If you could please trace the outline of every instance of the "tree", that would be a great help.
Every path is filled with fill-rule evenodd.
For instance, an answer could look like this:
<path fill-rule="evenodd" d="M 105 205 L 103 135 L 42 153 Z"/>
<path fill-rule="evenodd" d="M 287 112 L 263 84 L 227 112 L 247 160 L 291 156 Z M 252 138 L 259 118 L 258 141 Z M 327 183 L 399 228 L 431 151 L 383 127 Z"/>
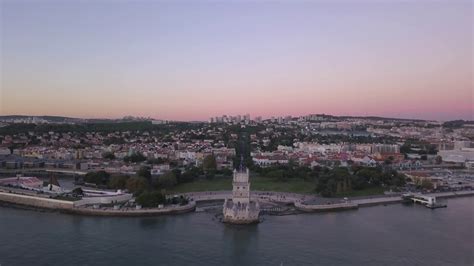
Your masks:
<path fill-rule="evenodd" d="M 353 167 L 355 174 L 349 172 L 348 168 L 339 167 L 331 170 L 325 168 L 317 174 L 320 174 L 316 180 L 316 192 L 318 192 L 325 197 L 329 197 L 355 189 L 356 190 L 361 190 L 370 187 L 378 186 L 382 184 L 383 180 L 382 170 L 380 169 Z"/>
<path fill-rule="evenodd" d="M 421 188 L 428 190 L 432 190 L 434 187 L 433 183 L 432 182 L 432 181 L 427 178 L 423 178 L 421 182 Z"/>
<path fill-rule="evenodd" d="M 140 194 L 148 188 L 148 182 L 145 178 L 141 177 L 131 177 L 133 178 L 129 178 L 126 183 L 126 187 L 128 190 L 136 195 Z"/>
<path fill-rule="evenodd" d="M 193 182 L 194 180 L 194 176 L 191 172 L 187 171 L 183 173 L 178 177 L 180 178 L 177 178 L 177 182 L 181 184 L 182 183 Z"/>
<path fill-rule="evenodd" d="M 165 188 L 170 188 L 176 185 L 177 183 L 177 179 L 175 174 L 173 173 L 175 172 L 168 172 L 158 177 L 158 183 L 160 187 Z"/>
<path fill-rule="evenodd" d="M 418 177 L 414 177 L 413 182 L 416 187 L 420 188 L 422 183 L 422 179 Z"/>
<path fill-rule="evenodd" d="M 192 167 L 188 169 L 186 169 L 188 170 L 178 175 L 177 176 L 176 174 L 178 183 L 182 183 L 191 182 L 195 180 L 195 178 L 196 178 L 203 174 L 203 172 L 201 168 L 196 167 Z"/>
<path fill-rule="evenodd" d="M 110 176 L 110 174 L 102 170 L 100 171 L 87 173 L 84 177 L 84 181 L 87 183 L 92 183 L 98 185 L 105 185 L 108 183 Z"/>
<path fill-rule="evenodd" d="M 129 156 L 125 156 L 124 159 L 124 161 L 128 163 L 129 162 L 135 163 L 138 162 L 142 162 L 146 160 L 146 157 L 144 156 L 140 153 L 134 153 Z"/>
<path fill-rule="evenodd" d="M 384 162 L 385 165 L 391 165 L 393 163 L 394 159 L 394 157 L 393 156 L 389 156 Z"/>
<path fill-rule="evenodd" d="M 114 154 L 115 153 L 109 152 L 104 152 L 102 155 L 102 156 L 104 159 L 108 159 L 112 160 L 116 158 Z"/>
<path fill-rule="evenodd" d="M 161 158 L 155 158 L 151 159 L 148 159 L 147 162 L 149 164 L 161 164 L 165 163 L 165 160 Z"/>
<path fill-rule="evenodd" d="M 156 191 L 151 192 L 147 191 L 142 193 L 136 198 L 136 202 L 144 207 L 156 207 L 160 204 L 164 204 L 166 200 L 166 198 L 164 194 L 160 192 Z"/>
<path fill-rule="evenodd" d="M 225 168 L 221 170 L 221 173 L 224 177 L 225 176 L 231 177 L 233 175 L 233 171 L 231 169 Z"/>
<path fill-rule="evenodd" d="M 218 169 L 217 168 L 217 164 L 216 159 L 214 155 L 209 155 L 205 157 L 203 161 L 203 170 L 206 174 L 209 171 Z"/>
<path fill-rule="evenodd" d="M 78 196 L 83 196 L 84 194 L 84 193 L 81 187 L 78 187 L 72 190 L 72 194 Z"/>
<path fill-rule="evenodd" d="M 150 167 L 146 166 L 142 166 L 137 173 L 138 176 L 141 177 L 145 178 L 149 183 L 151 180 L 151 171 Z"/>
<path fill-rule="evenodd" d="M 108 184 L 108 187 L 114 189 L 125 189 L 126 187 L 127 181 L 129 177 L 127 176 L 119 175 L 115 175 L 111 177 Z"/>

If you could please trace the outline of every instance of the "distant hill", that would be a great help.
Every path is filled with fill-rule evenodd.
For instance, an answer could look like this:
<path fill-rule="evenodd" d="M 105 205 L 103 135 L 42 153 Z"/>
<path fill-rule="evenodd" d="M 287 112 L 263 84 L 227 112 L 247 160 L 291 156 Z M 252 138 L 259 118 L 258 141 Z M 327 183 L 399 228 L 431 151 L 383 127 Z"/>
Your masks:
<path fill-rule="evenodd" d="M 144 120 L 119 119 L 110 119 L 102 118 L 94 119 L 96 118 L 90 119 L 78 118 L 59 116 L 38 116 L 18 115 L 8 115 L 4 116 L 0 116 L 0 120 L 6 121 L 13 120 L 34 120 L 32 119 L 44 120 L 50 123 L 110 123 L 123 122 L 142 121 L 146 121 Z"/>
<path fill-rule="evenodd" d="M 471 126 L 474 125 L 474 121 L 464 120 L 455 120 L 451 121 L 447 121 L 443 123 L 443 127 L 450 128 L 459 128 L 464 126 L 467 125 Z"/>
<path fill-rule="evenodd" d="M 432 120 L 417 119 L 401 118 L 379 117 L 377 116 L 339 116 L 339 118 L 347 119 L 348 118 L 375 120 L 379 120 L 396 121 L 403 121 L 407 122 L 411 121 L 416 122 L 428 122 Z"/>
<path fill-rule="evenodd" d="M 320 117 L 329 120 L 353 119 L 357 119 L 378 120 L 394 121 L 405 122 L 429 122 L 430 120 L 417 119 L 401 118 L 382 117 L 376 116 L 350 116 L 346 115 L 340 116 L 324 114 L 314 114 Z"/>
<path fill-rule="evenodd" d="M 5 116 L 0 116 L 0 120 L 11 120 L 30 119 L 36 119 L 45 120 L 51 122 L 71 122 L 75 121 L 80 122 L 86 120 L 84 119 L 67 117 L 59 116 L 39 116 L 19 115 L 7 115 Z"/>

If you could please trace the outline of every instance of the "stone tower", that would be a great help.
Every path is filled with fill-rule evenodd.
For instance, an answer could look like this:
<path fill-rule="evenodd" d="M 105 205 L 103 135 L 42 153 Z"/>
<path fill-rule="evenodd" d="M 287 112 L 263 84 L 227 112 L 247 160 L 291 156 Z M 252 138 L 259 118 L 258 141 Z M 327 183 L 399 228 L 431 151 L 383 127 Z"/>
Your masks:
<path fill-rule="evenodd" d="M 249 175 L 249 171 L 247 168 L 246 171 L 240 171 L 234 170 L 233 175 L 233 188 L 232 199 L 234 203 L 248 204 L 250 201 L 250 188 Z"/>
<path fill-rule="evenodd" d="M 224 222 L 231 223 L 240 224 L 244 224 L 255 223 L 259 221 L 259 211 L 260 211 L 258 202 L 251 199 L 250 192 L 249 171 L 247 167 L 244 171 L 242 166 L 240 171 L 234 170 L 233 175 L 233 184 L 232 199 L 226 199 L 223 208 Z"/>

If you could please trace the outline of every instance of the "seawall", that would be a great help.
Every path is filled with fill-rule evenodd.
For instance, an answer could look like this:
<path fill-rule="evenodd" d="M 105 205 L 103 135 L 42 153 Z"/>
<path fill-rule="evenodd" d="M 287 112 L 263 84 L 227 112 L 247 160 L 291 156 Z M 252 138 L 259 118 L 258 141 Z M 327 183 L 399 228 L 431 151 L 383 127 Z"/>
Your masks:
<path fill-rule="evenodd" d="M 102 216 L 119 217 L 117 216 L 126 217 L 151 216 L 155 216 L 173 214 L 179 214 L 191 212 L 195 210 L 196 206 L 196 202 L 190 202 L 189 204 L 181 206 L 177 206 L 167 207 L 160 209 L 152 208 L 154 209 L 119 209 L 117 210 L 108 208 L 98 209 L 79 207 L 67 210 L 68 213 L 84 215 L 91 216 Z"/>
<path fill-rule="evenodd" d="M 319 212 L 332 211 L 345 210 L 352 209 L 356 209 L 358 208 L 358 204 L 352 203 L 345 203 L 325 204 L 319 204 L 311 205 L 303 204 L 299 202 L 295 202 L 294 204 L 295 208 L 301 211 L 306 212 Z"/>
<path fill-rule="evenodd" d="M 403 199 L 399 196 L 393 196 L 391 197 L 384 197 L 361 199 L 353 200 L 349 202 L 329 204 L 319 204 L 307 205 L 296 201 L 294 204 L 296 209 L 306 212 L 331 211 L 343 210 L 350 209 L 355 209 L 361 207 L 367 207 L 379 205 L 394 204 L 403 202 Z M 469 191 L 443 192 L 423 194 L 427 196 L 432 196 L 438 198 L 450 198 L 461 197 L 474 196 L 474 190 Z"/>
<path fill-rule="evenodd" d="M 194 197 L 194 201 L 192 201 L 188 204 L 183 206 L 173 206 L 160 209 L 156 208 L 150 209 L 140 209 L 138 210 L 130 208 L 119 209 L 105 208 L 96 209 L 89 207 L 81 207 L 73 201 L 58 200 L 37 196 L 12 193 L 0 191 L 0 201 L 8 203 L 38 208 L 56 210 L 64 212 L 83 215 L 100 216 L 151 216 L 171 214 L 177 214 L 191 212 L 195 210 L 197 201 L 207 202 L 220 201 L 228 195 L 225 193 L 208 192 L 199 197 L 196 194 L 188 196 Z M 312 212 L 335 211 L 351 209 L 356 209 L 360 207 L 366 207 L 378 205 L 393 204 L 402 202 L 401 196 L 392 196 L 390 197 L 382 197 L 362 199 L 358 199 L 347 202 L 328 204 L 303 204 L 301 200 L 294 197 L 286 197 L 283 201 L 293 201 L 296 209 L 305 212 Z M 474 196 L 474 190 L 468 191 L 444 192 L 423 194 L 429 196 L 433 196 L 439 198 L 448 198 Z M 280 201 L 282 197 L 274 196 L 276 201 Z"/>
<path fill-rule="evenodd" d="M 74 208 L 74 202 L 70 201 L 59 200 L 33 196 L 16 194 L 3 192 L 0 192 L 0 201 L 15 204 L 28 206 L 40 208 L 60 210 L 70 210 Z"/>
<path fill-rule="evenodd" d="M 186 205 L 182 206 L 171 206 L 160 209 L 156 208 L 150 209 L 139 209 L 139 210 L 130 208 L 124 209 L 118 209 L 106 208 L 96 209 L 89 207 L 79 207 L 72 201 L 59 200 L 41 197 L 5 192 L 0 192 L 0 202 L 43 209 L 48 209 L 67 213 L 94 216 L 150 216 L 185 213 L 194 211 L 196 207 L 196 203 L 193 201 Z"/>

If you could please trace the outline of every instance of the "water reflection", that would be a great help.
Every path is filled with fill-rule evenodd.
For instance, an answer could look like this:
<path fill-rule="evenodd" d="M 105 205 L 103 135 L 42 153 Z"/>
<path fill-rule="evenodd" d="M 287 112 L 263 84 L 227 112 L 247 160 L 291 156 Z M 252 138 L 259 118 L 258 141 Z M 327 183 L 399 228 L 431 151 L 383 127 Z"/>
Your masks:
<path fill-rule="evenodd" d="M 213 220 L 213 214 L 203 213 L 194 213 L 172 216 L 146 217 L 100 217 L 78 216 L 0 207 L 0 264 L 5 265 L 204 265 L 278 265 L 312 265 L 316 264 L 325 265 L 473 265 L 472 250 L 474 238 L 472 227 L 474 198 L 449 199 L 449 208 L 431 210 L 417 205 L 409 207 L 398 204 L 365 208 L 350 212 L 311 214 L 288 216 L 268 216 L 263 223 L 247 226 L 229 225 Z"/>
<path fill-rule="evenodd" d="M 136 218 L 134 219 L 139 219 L 139 224 L 141 228 L 146 229 L 156 229 L 163 228 L 166 226 L 167 220 L 162 217 L 148 217 L 144 218 Z M 129 218 L 132 219 L 134 218 Z"/>
<path fill-rule="evenodd" d="M 230 240 L 230 260 L 239 264 L 245 264 L 246 262 L 244 258 L 246 258 L 257 250 L 258 246 L 258 229 L 260 224 L 243 225 L 239 225 L 223 224 L 224 232 L 224 238 Z"/>

